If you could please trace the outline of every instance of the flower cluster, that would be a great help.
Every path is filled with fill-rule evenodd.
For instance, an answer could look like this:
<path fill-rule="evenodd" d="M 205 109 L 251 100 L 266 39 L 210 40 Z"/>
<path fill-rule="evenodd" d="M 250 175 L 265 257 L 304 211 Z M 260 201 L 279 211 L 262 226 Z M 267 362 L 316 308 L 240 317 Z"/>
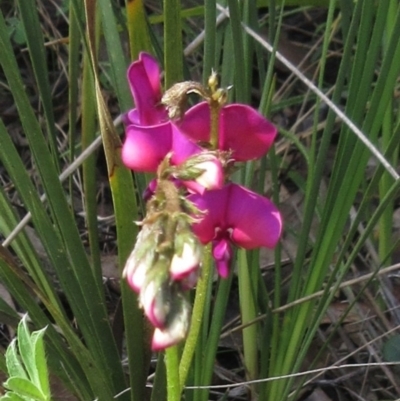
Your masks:
<path fill-rule="evenodd" d="M 195 287 L 202 259 L 202 244 L 212 243 L 212 253 L 220 276 L 226 278 L 229 274 L 234 245 L 248 249 L 260 247 L 274 247 L 281 236 L 282 224 L 280 213 L 271 201 L 239 185 L 227 182 L 235 162 L 242 162 L 259 158 L 268 151 L 276 136 L 276 128 L 260 114 L 249 106 L 238 104 L 226 105 L 227 94 L 226 90 L 218 88 L 216 74 L 212 74 L 206 87 L 196 82 L 189 81 L 176 84 L 162 95 L 159 68 L 155 58 L 145 53 L 141 53 L 139 60 L 133 63 L 128 70 L 128 79 L 136 107 L 125 114 L 126 136 L 122 149 L 122 160 L 127 167 L 137 171 L 153 172 L 158 175 L 146 191 L 147 213 L 134 249 L 125 266 L 124 275 L 133 289 L 139 293 L 139 298 L 146 315 L 155 328 L 152 346 L 156 351 L 176 343 L 185 337 L 189 324 L 190 306 L 185 297 L 185 290 Z M 191 93 L 197 94 L 204 100 L 185 111 L 187 96 Z"/>

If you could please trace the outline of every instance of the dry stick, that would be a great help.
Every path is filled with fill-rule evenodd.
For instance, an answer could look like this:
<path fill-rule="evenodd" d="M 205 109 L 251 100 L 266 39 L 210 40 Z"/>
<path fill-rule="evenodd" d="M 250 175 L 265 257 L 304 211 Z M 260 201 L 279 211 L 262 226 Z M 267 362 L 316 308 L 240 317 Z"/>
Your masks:
<path fill-rule="evenodd" d="M 331 368 L 340 368 L 347 367 L 347 365 L 338 365 L 341 363 L 362 350 L 363 349 L 369 347 L 373 343 L 385 337 L 390 334 L 399 330 L 400 326 L 397 326 L 373 339 L 354 350 L 337 361 L 330 367 L 326 368 L 328 371 Z M 304 383 L 304 387 L 311 383 L 315 381 L 318 377 L 325 373 L 324 369 L 320 369 L 322 370 L 310 371 L 310 373 L 317 373 L 314 377 Z M 366 364 L 365 363 L 366 367 L 376 366 L 381 367 L 386 366 L 400 365 L 400 362 L 391 363 L 381 362 L 378 363 L 372 363 Z M 354 366 L 360 366 L 355 364 Z"/>
<path fill-rule="evenodd" d="M 201 30 L 203 31 L 191 42 L 189 44 L 184 50 L 184 54 L 185 56 L 189 55 L 198 47 L 204 42 L 205 36 L 205 30 Z M 222 13 L 220 14 L 219 14 L 216 20 L 216 26 L 219 26 L 224 20 L 228 18 L 227 14 Z"/>
<path fill-rule="evenodd" d="M 296 377 L 299 377 L 315 373 L 322 374 L 329 371 L 347 368 L 365 368 L 387 366 L 400 366 L 400 362 L 384 362 L 382 363 L 373 363 L 351 364 L 346 364 L 337 366 L 335 365 L 325 368 L 321 368 L 292 374 L 266 378 L 253 380 L 230 384 L 221 385 L 199 386 L 186 386 L 185 389 L 189 389 L 193 390 L 200 389 L 228 389 L 243 386 L 248 386 L 253 384 L 262 383 L 278 380 Z"/>
<path fill-rule="evenodd" d="M 60 174 L 59 179 L 61 183 L 70 176 L 96 149 L 100 147 L 102 140 L 101 136 L 99 136 L 75 159 L 73 163 L 69 166 Z M 3 242 L 1 246 L 6 247 L 10 245 L 10 244 L 25 226 L 31 219 L 31 214 L 29 211 Z M 114 127 L 118 126 L 122 121 L 122 116 L 118 116 L 113 122 Z M 46 198 L 46 194 L 44 194 L 39 198 L 43 202 Z"/>
<path fill-rule="evenodd" d="M 321 290 L 309 295 L 287 304 L 278 308 L 272 310 L 273 313 L 279 313 L 291 308 L 295 306 L 309 301 L 313 299 L 321 296 L 327 291 L 331 291 L 344 288 L 364 281 L 368 280 L 374 276 L 379 276 L 400 269 L 400 263 L 382 269 L 377 273 L 375 272 L 366 274 L 360 277 L 348 280 L 342 283 L 337 287 L 333 286 L 328 290 Z M 221 338 L 226 337 L 235 331 L 240 330 L 248 326 L 256 323 L 265 319 L 266 315 L 264 314 L 249 322 L 244 325 L 238 326 L 226 333 L 221 336 Z"/>
<path fill-rule="evenodd" d="M 273 48 L 274 47 L 253 30 L 247 26 L 242 22 L 241 24 L 244 30 L 267 50 L 271 53 L 274 53 L 276 58 L 281 62 L 294 74 L 313 92 L 339 117 L 342 122 L 346 124 L 351 131 L 356 135 L 385 168 L 394 179 L 398 180 L 400 177 L 396 171 L 377 148 L 372 143 L 366 136 L 332 101 L 311 81 L 303 74 L 287 59 L 283 55 Z M 229 17 L 229 11 L 223 7 L 217 4 L 218 9 L 228 17 Z"/>

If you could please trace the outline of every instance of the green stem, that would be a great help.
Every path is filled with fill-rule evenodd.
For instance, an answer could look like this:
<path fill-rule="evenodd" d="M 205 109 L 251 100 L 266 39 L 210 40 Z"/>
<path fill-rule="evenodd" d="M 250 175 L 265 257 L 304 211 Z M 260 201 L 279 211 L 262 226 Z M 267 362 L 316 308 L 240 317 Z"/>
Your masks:
<path fill-rule="evenodd" d="M 246 251 L 243 249 L 238 250 L 239 260 L 238 278 L 239 286 L 240 307 L 242 320 L 242 324 L 245 324 L 255 319 L 257 315 L 255 307 L 254 294 L 251 279 L 247 261 Z M 243 336 L 244 358 L 247 374 L 248 379 L 256 379 L 257 377 L 258 366 L 257 357 L 257 326 L 254 324 L 243 329 Z"/>
<path fill-rule="evenodd" d="M 231 273 L 228 278 L 220 280 L 218 286 L 215 301 L 212 308 L 213 310 L 211 322 L 209 327 L 213 329 L 209 331 L 207 341 L 201 356 L 201 367 L 202 369 L 201 380 L 196 383 L 196 385 L 210 385 L 214 369 L 213 368 L 215 361 L 222 327 L 231 287 L 233 274 Z M 194 401 L 207 401 L 208 399 L 209 389 L 200 389 L 194 393 Z"/>
<path fill-rule="evenodd" d="M 219 115 L 220 107 L 218 103 L 218 102 L 213 100 L 210 104 L 210 108 L 211 124 L 210 122 L 211 127 L 210 140 L 211 147 L 212 149 L 216 149 L 218 148 L 218 144 L 219 122 Z"/>
<path fill-rule="evenodd" d="M 180 389 L 182 390 L 186 380 L 195 350 L 203 318 L 207 289 L 207 285 L 209 281 L 209 276 L 211 271 L 212 261 L 211 257 L 210 246 L 207 246 L 205 252 L 201 275 L 197 285 L 193 309 L 191 324 L 190 330 L 185 345 L 179 367 Z"/>
<path fill-rule="evenodd" d="M 179 401 L 181 392 L 179 382 L 179 369 L 178 371 L 179 361 L 178 350 L 177 346 L 173 346 L 166 349 L 165 354 L 165 361 L 167 377 L 167 401 Z"/>

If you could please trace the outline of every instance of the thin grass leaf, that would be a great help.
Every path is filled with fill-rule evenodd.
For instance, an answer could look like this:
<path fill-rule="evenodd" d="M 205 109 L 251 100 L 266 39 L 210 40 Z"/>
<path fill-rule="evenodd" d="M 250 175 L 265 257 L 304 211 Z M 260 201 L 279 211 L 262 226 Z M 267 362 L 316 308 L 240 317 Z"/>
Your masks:
<path fill-rule="evenodd" d="M 46 295 L 54 306 L 58 308 L 61 313 L 62 309 L 60 301 L 57 295 L 56 295 L 54 287 L 44 269 L 45 262 L 40 260 L 35 249 L 25 232 L 21 232 L 18 236 L 11 244 L 12 249 L 38 286 Z M 2 212 L 0 215 L 0 231 L 6 238 L 17 225 L 20 220 L 15 211 L 15 207 L 13 206 L 2 188 L 0 188 L 0 208 Z"/>
<path fill-rule="evenodd" d="M 244 103 L 248 103 L 250 99 L 249 87 L 246 85 L 245 72 L 250 67 L 245 67 L 246 63 L 248 65 L 250 60 L 245 58 L 243 40 L 243 32 L 241 28 L 241 18 L 238 1 L 232 0 L 228 0 L 230 19 L 230 24 L 232 36 L 232 40 L 234 44 L 233 48 L 234 62 L 235 69 L 234 72 L 234 82 L 235 100 Z"/>
<path fill-rule="evenodd" d="M 102 279 L 103 275 L 101 263 L 101 258 L 99 246 L 98 212 L 97 197 L 98 190 L 96 168 L 97 154 L 95 152 L 85 160 L 82 166 L 83 192 L 85 219 L 88 234 L 92 268 L 95 274 L 95 278 L 99 280 L 98 285 L 102 286 Z M 86 52 L 83 57 L 82 93 L 81 100 L 82 109 L 81 124 L 81 145 L 82 151 L 86 150 L 93 142 L 96 138 L 97 125 L 96 104 L 93 100 L 95 97 L 95 91 L 92 71 Z M 100 30 L 95 29 L 96 33 Z"/>
<path fill-rule="evenodd" d="M 165 89 L 170 88 L 174 83 L 181 82 L 183 77 L 183 58 L 182 35 L 182 26 L 180 13 L 181 9 L 181 0 L 163 0 L 164 22 L 164 60 L 165 82 Z"/>
<path fill-rule="evenodd" d="M 138 57 L 140 52 L 143 51 L 150 53 L 152 52 L 152 48 L 147 19 L 146 18 L 146 14 L 143 2 L 142 0 L 126 0 L 127 18 L 127 22 L 129 37 L 130 50 L 130 54 L 131 60 L 136 60 Z"/>
<path fill-rule="evenodd" d="M 110 66 L 112 74 L 112 85 L 115 90 L 120 106 L 121 110 L 125 111 L 132 106 L 132 101 L 128 85 L 126 83 L 126 76 L 127 64 L 122 47 L 120 36 L 118 31 L 115 17 L 111 2 L 107 0 L 99 0 L 98 3 L 101 14 L 101 20 L 104 36 L 106 43 Z M 91 30 L 95 27 L 88 26 Z M 95 21 L 94 17 L 91 21 Z"/>
<path fill-rule="evenodd" d="M 69 83 L 68 88 L 68 98 L 69 108 L 68 112 L 69 128 L 68 136 L 69 144 L 69 162 L 72 163 L 75 157 L 76 130 L 76 126 L 78 118 L 78 114 L 79 82 L 78 77 L 80 68 L 79 61 L 81 46 L 79 27 L 79 23 L 74 12 L 73 7 L 69 7 L 69 26 L 68 35 L 69 39 L 68 48 L 68 57 L 69 61 L 68 76 Z M 69 180 L 69 192 L 72 199 L 73 187 L 73 182 L 72 177 Z M 72 203 L 72 210 L 74 205 Z"/>
<path fill-rule="evenodd" d="M 223 323 L 223 317 L 225 314 L 226 308 L 228 301 L 233 277 L 231 274 L 228 278 L 219 282 L 212 315 L 212 319 L 210 323 L 211 330 L 208 331 L 208 336 L 206 345 L 201 355 L 202 357 L 200 365 L 202 370 L 201 381 L 199 382 L 195 382 L 195 385 L 210 385 L 213 373 L 213 367 L 215 362 L 215 358 L 218 347 L 219 340 Z M 209 389 L 200 389 L 194 392 L 194 401 L 204 401 L 208 400 Z"/>
<path fill-rule="evenodd" d="M 17 1 L 26 35 L 27 43 L 31 60 L 37 83 L 37 86 L 43 106 L 43 110 L 45 118 L 48 136 L 48 141 L 51 149 L 52 157 L 55 168 L 59 171 L 59 164 L 57 146 L 54 115 L 51 92 L 48 77 L 49 77 L 46 59 L 46 51 L 44 45 L 44 40 L 38 16 L 38 8 L 33 0 L 19 0 Z"/>

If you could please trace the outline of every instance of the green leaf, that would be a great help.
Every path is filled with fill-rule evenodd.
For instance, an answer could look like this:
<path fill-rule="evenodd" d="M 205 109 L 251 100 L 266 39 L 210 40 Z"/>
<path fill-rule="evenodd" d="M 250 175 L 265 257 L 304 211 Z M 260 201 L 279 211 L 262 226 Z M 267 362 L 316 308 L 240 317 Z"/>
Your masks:
<path fill-rule="evenodd" d="M 9 377 L 14 377 L 28 378 L 28 377 L 21 360 L 19 356 L 16 344 L 16 339 L 14 339 L 9 345 L 6 352 L 6 363 Z"/>
<path fill-rule="evenodd" d="M 40 388 L 41 392 L 47 396 L 50 396 L 49 372 L 48 370 L 45 351 L 44 342 L 43 338 L 46 330 L 46 328 L 41 329 L 43 330 L 36 331 L 32 333 L 31 338 L 32 345 L 33 349 L 34 362 L 37 372 L 37 376 L 38 382 L 34 383 Z"/>
<path fill-rule="evenodd" d="M 36 368 L 32 342 L 30 333 L 27 322 L 28 315 L 24 315 L 24 316 L 18 326 L 17 335 L 19 352 L 25 368 L 28 374 L 29 379 L 38 387 L 38 379 L 37 368 Z"/>
<path fill-rule="evenodd" d="M 24 397 L 28 397 L 36 401 L 46 401 L 46 397 L 42 394 L 39 388 L 35 386 L 32 382 L 27 379 L 18 377 L 10 377 L 4 384 L 5 387 L 10 390 L 13 391 L 19 395 Z"/>
<path fill-rule="evenodd" d="M 29 377 L 29 379 L 41 392 L 43 394 L 50 397 L 49 375 L 47 367 L 47 363 L 45 355 L 44 344 L 43 338 L 46 328 L 35 332 L 31 334 L 30 333 L 27 321 L 28 315 L 25 315 L 19 324 L 17 333 L 18 343 L 20 354 Z"/>
<path fill-rule="evenodd" d="M 30 400 L 24 397 L 22 397 L 15 393 L 11 392 L 8 392 L 0 398 L 1 401 L 30 401 Z"/>
<path fill-rule="evenodd" d="M 22 45 L 26 44 L 26 33 L 23 25 L 20 19 L 19 19 L 15 17 L 11 17 L 7 19 L 8 30 L 10 38 L 18 45 Z"/>

